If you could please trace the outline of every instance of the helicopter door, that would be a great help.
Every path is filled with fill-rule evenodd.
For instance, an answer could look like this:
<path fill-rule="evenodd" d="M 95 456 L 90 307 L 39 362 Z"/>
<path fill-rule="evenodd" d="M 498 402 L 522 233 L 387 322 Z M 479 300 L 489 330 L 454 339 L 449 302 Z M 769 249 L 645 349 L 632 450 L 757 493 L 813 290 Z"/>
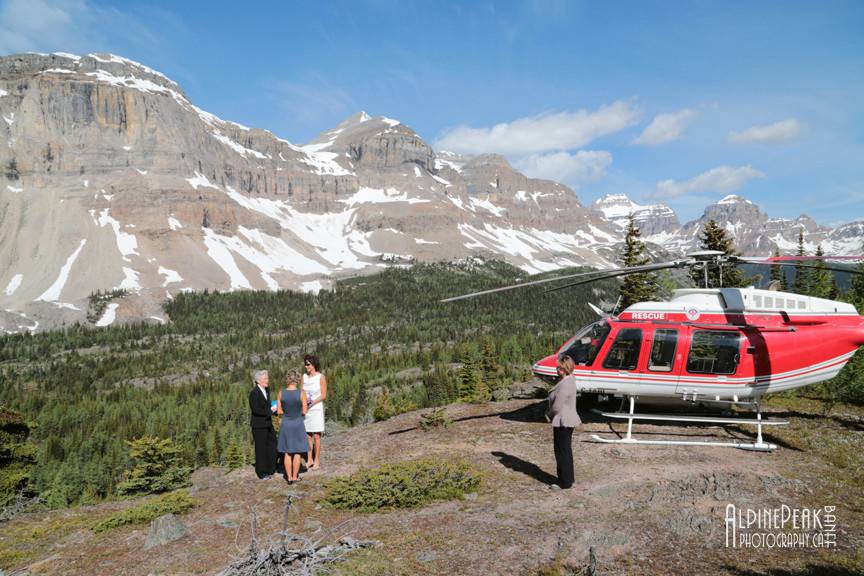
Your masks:
<path fill-rule="evenodd" d="M 719 398 L 728 399 L 738 393 L 734 381 L 735 375 L 739 373 L 742 366 L 742 347 L 744 340 L 742 333 L 737 330 L 692 329 L 690 333 L 690 342 L 685 369 L 681 374 L 676 393 L 689 399 L 696 397 L 707 399 Z"/>
<path fill-rule="evenodd" d="M 592 370 L 592 374 L 603 384 L 602 391 L 607 392 L 612 391 L 616 393 L 633 394 L 639 387 L 639 375 L 637 371 L 642 345 L 643 332 L 641 328 L 622 328 L 615 335 L 602 363 L 598 370 Z"/>
<path fill-rule="evenodd" d="M 683 347 L 679 341 L 679 330 L 675 328 L 659 328 L 654 331 L 650 341 L 650 352 L 648 356 L 646 368 L 646 381 L 643 385 L 646 389 L 643 394 L 667 395 L 676 389 L 683 364 Z"/>

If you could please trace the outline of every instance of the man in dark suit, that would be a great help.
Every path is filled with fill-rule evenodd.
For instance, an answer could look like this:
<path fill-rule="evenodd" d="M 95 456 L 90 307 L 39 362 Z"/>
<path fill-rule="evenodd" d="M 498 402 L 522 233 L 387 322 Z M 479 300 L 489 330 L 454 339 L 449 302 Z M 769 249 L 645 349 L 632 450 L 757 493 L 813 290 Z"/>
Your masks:
<path fill-rule="evenodd" d="M 251 425 L 255 448 L 255 468 L 257 476 L 261 479 L 266 479 L 272 477 L 275 471 L 277 441 L 272 422 L 272 412 L 268 389 L 269 381 L 269 373 L 265 370 L 259 370 L 254 373 L 255 385 L 250 392 L 249 399 L 251 414 Z"/>

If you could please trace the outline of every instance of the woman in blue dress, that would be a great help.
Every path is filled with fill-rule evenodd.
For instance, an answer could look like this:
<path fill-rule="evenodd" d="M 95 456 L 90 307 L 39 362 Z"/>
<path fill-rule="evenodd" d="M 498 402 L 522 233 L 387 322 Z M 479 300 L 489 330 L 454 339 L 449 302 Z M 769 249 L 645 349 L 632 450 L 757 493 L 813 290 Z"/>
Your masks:
<path fill-rule="evenodd" d="M 299 472 L 302 454 L 306 454 L 308 450 L 308 444 L 304 422 L 307 406 L 306 393 L 297 387 L 301 380 L 299 370 L 288 370 L 286 381 L 286 388 L 279 391 L 277 406 L 277 413 L 282 416 L 278 441 L 278 451 L 284 454 L 284 468 L 287 480 L 290 485 L 299 480 Z"/>

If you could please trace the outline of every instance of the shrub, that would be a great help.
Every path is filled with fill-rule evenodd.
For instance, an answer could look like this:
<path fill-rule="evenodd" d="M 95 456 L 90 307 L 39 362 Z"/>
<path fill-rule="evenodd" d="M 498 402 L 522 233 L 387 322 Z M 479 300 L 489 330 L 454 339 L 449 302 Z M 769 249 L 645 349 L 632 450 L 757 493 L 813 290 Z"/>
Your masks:
<path fill-rule="evenodd" d="M 426 459 L 382 466 L 378 469 L 361 471 L 346 477 L 337 478 L 329 483 L 325 502 L 334 508 L 370 512 L 384 509 L 417 507 L 435 500 L 461 499 L 465 494 L 476 490 L 480 483 L 480 476 L 463 463 L 453 463 L 432 459 Z"/>
<path fill-rule="evenodd" d="M 136 465 L 117 486 L 117 490 L 120 495 L 128 495 L 164 492 L 188 485 L 191 468 L 183 464 L 181 457 L 181 448 L 175 445 L 170 438 L 163 439 L 146 436 L 129 442 L 132 458 L 136 460 Z"/>
<path fill-rule="evenodd" d="M 425 432 L 433 428 L 447 428 L 452 424 L 452 420 L 447 415 L 445 410 L 442 406 L 441 408 L 436 408 L 422 415 L 420 422 L 420 426 Z"/>
<path fill-rule="evenodd" d="M 195 501 L 184 489 L 158 497 L 123 511 L 114 514 L 107 518 L 92 525 L 91 529 L 98 534 L 124 525 L 145 523 L 169 513 L 180 514 L 187 511 L 195 506 Z"/>
<path fill-rule="evenodd" d="M 378 396 L 376 402 L 373 412 L 374 421 L 378 422 L 389 419 L 395 413 L 388 390 L 385 387 Z"/>
<path fill-rule="evenodd" d="M 406 391 L 401 391 L 395 398 L 391 398 L 390 393 L 385 387 L 380 393 L 377 398 L 373 413 L 373 417 L 375 422 L 386 420 L 396 415 L 415 410 L 419 408 L 417 404 L 407 397 Z"/>

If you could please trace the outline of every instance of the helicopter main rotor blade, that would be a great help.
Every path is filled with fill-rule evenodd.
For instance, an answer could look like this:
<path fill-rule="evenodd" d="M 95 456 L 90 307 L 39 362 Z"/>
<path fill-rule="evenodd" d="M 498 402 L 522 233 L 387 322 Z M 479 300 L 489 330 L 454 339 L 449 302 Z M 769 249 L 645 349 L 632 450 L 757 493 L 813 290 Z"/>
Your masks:
<path fill-rule="evenodd" d="M 824 265 L 821 266 L 809 264 L 805 264 L 793 261 L 756 261 L 745 258 L 737 257 L 732 263 L 739 264 L 748 264 L 764 266 L 773 266 L 796 267 L 815 269 L 819 269 L 853 274 L 864 275 L 864 271 L 852 268 L 843 268 Z"/>
<path fill-rule="evenodd" d="M 680 268 L 697 263 L 692 260 L 680 260 L 674 261 L 619 269 L 605 270 L 603 275 L 596 278 L 587 279 L 574 282 L 548 289 L 544 293 L 552 292 L 583 284 L 632 274 L 643 273 L 673 268 Z"/>
<path fill-rule="evenodd" d="M 554 277 L 495 288 L 462 295 L 440 300 L 441 303 L 451 302 L 500 292 L 507 291 L 519 288 L 542 284 L 550 282 L 577 277 L 600 274 L 604 272 L 603 270 L 596 270 L 594 271 L 586 272 Z"/>
<path fill-rule="evenodd" d="M 441 300 L 440 303 L 445 303 L 485 295 L 562 280 L 580 277 L 600 275 L 601 276 L 587 281 L 593 281 L 608 277 L 613 277 L 617 275 L 626 274 L 665 268 L 680 267 L 691 264 L 693 260 L 683 260 L 658 264 L 654 264 L 627 268 L 600 270 L 592 271 L 560 276 L 516 284 L 457 296 Z"/>
<path fill-rule="evenodd" d="M 817 256 L 801 256 L 792 255 L 788 256 L 753 257 L 749 256 L 731 256 L 730 261 L 742 260 L 751 263 L 763 262 L 764 263 L 777 263 L 787 261 L 795 262 L 796 261 L 823 261 L 838 260 L 859 261 L 864 260 L 864 256 L 855 255 L 847 256 L 833 256 L 829 255 Z"/>

